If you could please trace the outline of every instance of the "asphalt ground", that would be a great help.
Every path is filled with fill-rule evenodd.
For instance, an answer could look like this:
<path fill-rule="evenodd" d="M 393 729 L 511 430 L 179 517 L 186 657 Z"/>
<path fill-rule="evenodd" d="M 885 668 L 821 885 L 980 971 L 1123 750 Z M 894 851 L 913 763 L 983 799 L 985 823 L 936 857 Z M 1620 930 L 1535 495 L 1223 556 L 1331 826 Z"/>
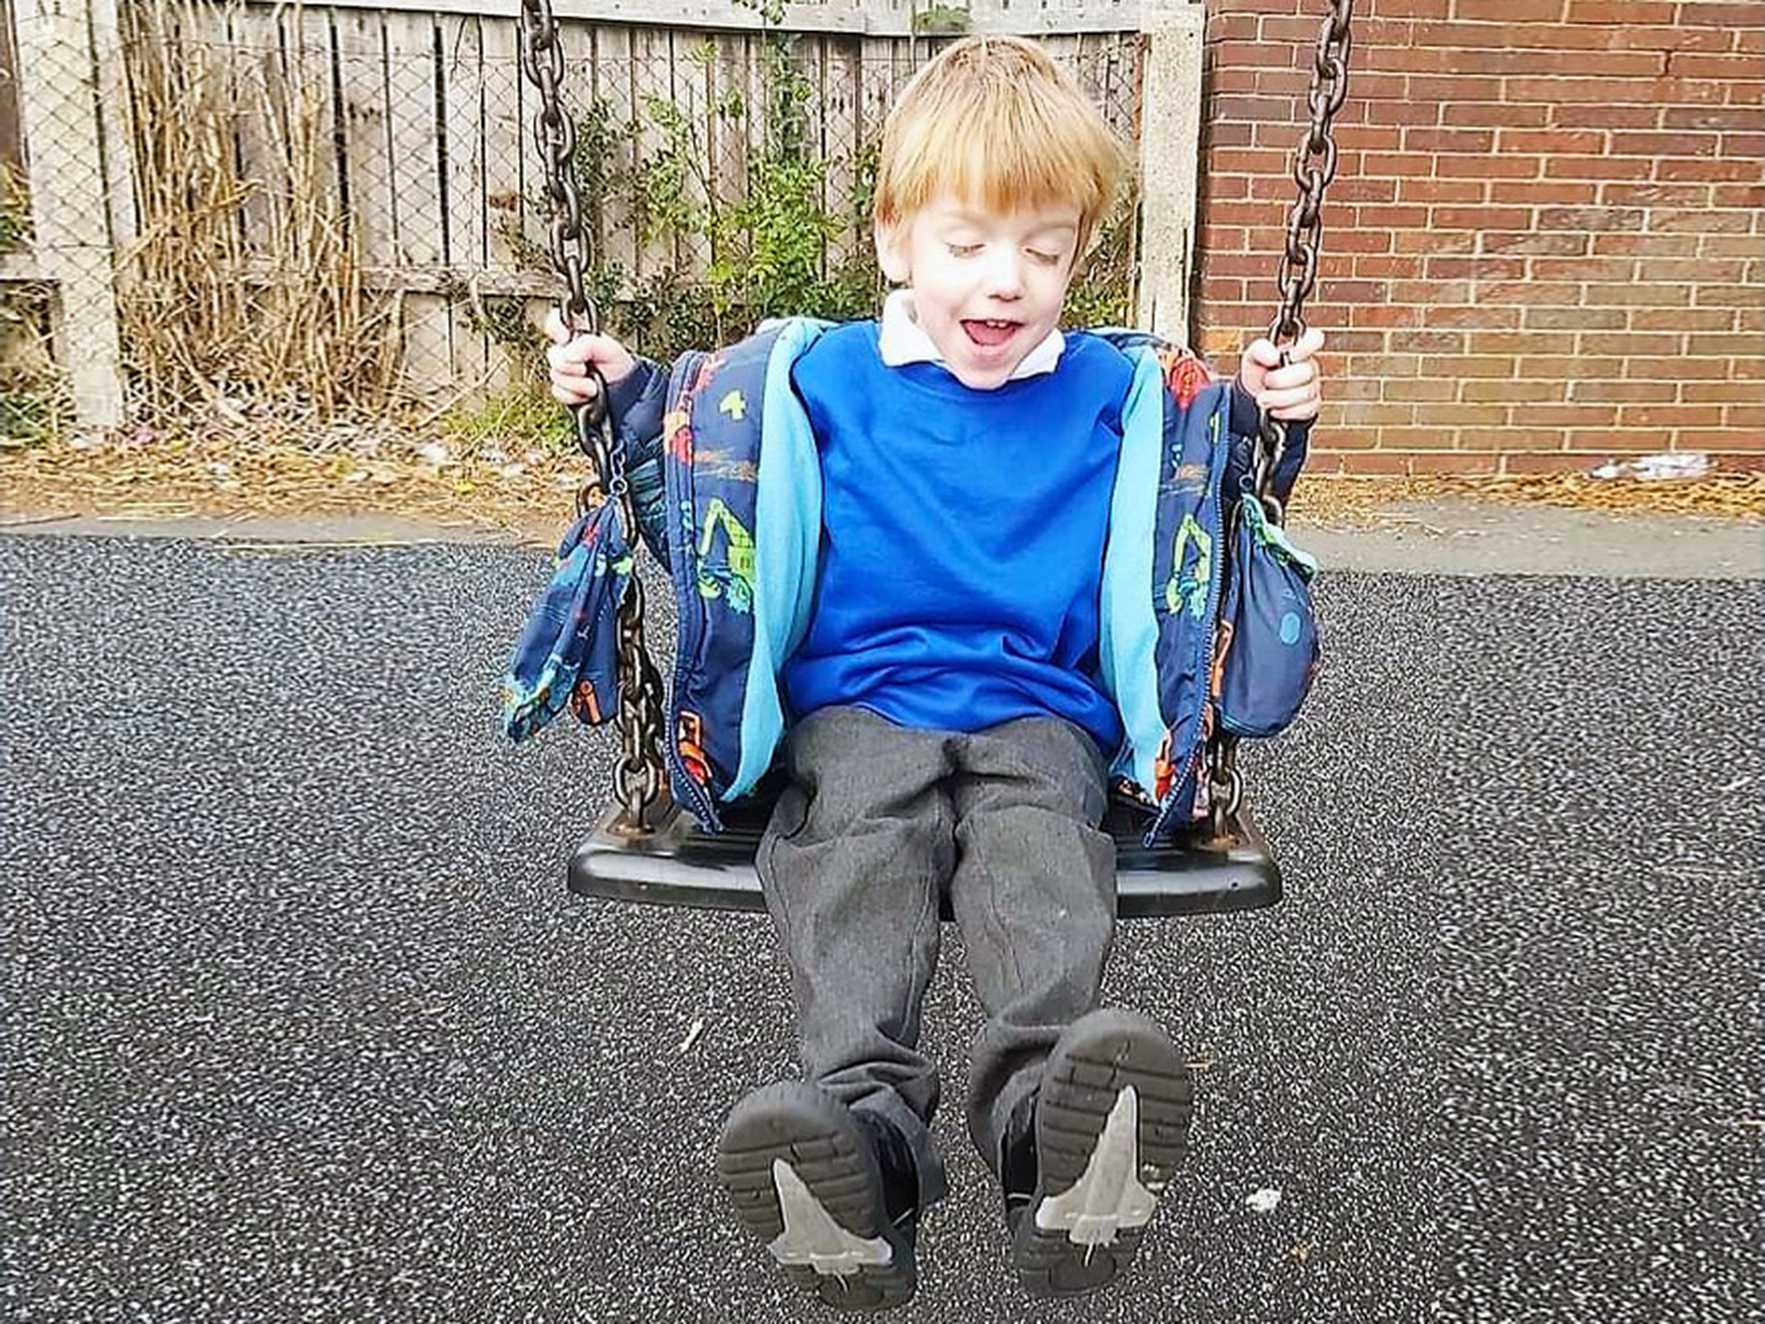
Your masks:
<path fill-rule="evenodd" d="M 457 546 L 363 549 L 45 536 L 0 538 L 0 901 L 6 921 L 0 1052 L 0 1318 L 10 1321 L 797 1321 L 823 1318 L 739 1234 L 711 1178 L 720 1118 L 746 1089 L 792 1073 L 788 987 L 766 919 L 582 901 L 562 889 L 565 853 L 605 795 L 611 741 L 570 728 L 509 749 L 494 729 L 494 680 L 546 561 L 534 550 Z M 921 1294 L 893 1319 L 921 1321 L 1454 1321 L 1726 1324 L 1760 1319 L 1761 992 L 1762 585 L 1755 581 L 1335 573 L 1319 585 L 1329 662 L 1301 725 L 1248 756 L 1255 805 L 1287 873 L 1288 901 L 1265 914 L 1122 925 L 1106 997 L 1158 1015 L 1199 1069 L 1193 1156 L 1166 1196 L 1133 1279 L 1079 1304 L 1037 1305 L 1010 1284 L 1000 1208 L 959 1122 L 966 1041 L 981 1020 L 952 931 L 927 1011 L 928 1039 L 949 1084 L 937 1125 L 954 1187 L 923 1228 Z"/>

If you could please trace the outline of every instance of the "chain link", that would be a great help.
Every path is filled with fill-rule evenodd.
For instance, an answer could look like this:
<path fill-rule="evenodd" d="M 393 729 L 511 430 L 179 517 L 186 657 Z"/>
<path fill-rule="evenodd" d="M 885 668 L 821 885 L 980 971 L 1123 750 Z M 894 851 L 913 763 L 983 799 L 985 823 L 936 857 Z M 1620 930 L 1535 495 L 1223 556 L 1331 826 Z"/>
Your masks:
<path fill-rule="evenodd" d="M 1325 190 L 1335 177 L 1339 153 L 1330 131 L 1347 93 L 1353 0 L 1331 0 L 1331 13 L 1322 24 L 1314 61 L 1314 75 L 1309 93 L 1310 127 L 1295 161 L 1293 174 L 1300 193 L 1288 216 L 1286 245 L 1276 275 L 1282 298 L 1281 306 L 1269 329 L 1269 339 L 1281 349 L 1280 366 L 1289 364 L 1289 351 L 1307 332 L 1302 307 L 1315 288 L 1322 233 L 1322 207 Z M 1207 751 L 1214 834 L 1224 836 L 1226 819 L 1236 813 L 1242 802 L 1245 779 L 1236 767 L 1237 738 L 1217 731 Z M 1262 412 L 1253 475 L 1256 492 L 1270 520 L 1278 525 L 1284 521 L 1283 505 L 1271 495 L 1273 479 L 1286 448 L 1286 424 Z"/>
<path fill-rule="evenodd" d="M 552 207 L 551 244 L 553 262 L 566 284 L 566 300 L 558 311 L 567 328 L 592 334 L 599 333 L 598 308 L 584 287 L 592 256 L 573 167 L 576 139 L 574 121 L 564 112 L 560 92 L 565 66 L 558 25 L 549 0 L 522 0 L 522 62 L 527 77 L 540 92 L 541 104 L 533 119 L 534 138 L 545 167 L 545 190 Z M 621 830 L 646 834 L 669 802 L 661 752 L 664 695 L 660 675 L 648 652 L 644 631 L 644 594 L 641 580 L 633 574 L 619 608 L 617 651 L 620 751 L 614 767 L 615 796 L 622 810 Z M 635 551 L 640 535 L 635 503 L 624 474 L 624 458 L 613 441 L 605 380 L 591 367 L 594 395 L 571 411 L 579 447 L 591 463 L 591 472 L 577 494 L 578 512 L 617 499 L 626 537 Z"/>

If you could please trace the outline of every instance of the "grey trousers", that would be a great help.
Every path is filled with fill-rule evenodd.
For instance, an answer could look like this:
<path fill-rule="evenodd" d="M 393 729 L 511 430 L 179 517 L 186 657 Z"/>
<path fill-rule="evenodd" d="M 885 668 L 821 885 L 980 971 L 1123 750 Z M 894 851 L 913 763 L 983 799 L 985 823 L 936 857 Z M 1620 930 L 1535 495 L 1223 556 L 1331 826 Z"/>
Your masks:
<path fill-rule="evenodd" d="M 901 1129 L 916 1156 L 922 1210 L 945 1193 L 945 1177 L 927 1129 L 940 1095 L 935 1065 L 918 1051 L 922 1000 L 935 968 L 940 938 L 939 900 L 947 888 L 987 1020 L 973 1042 L 966 1114 L 970 1138 L 995 1172 L 1010 1110 L 1038 1085 L 1043 1064 L 1063 1028 L 1096 1006 L 1115 921 L 1115 847 L 1099 825 L 1107 804 L 1107 768 L 1094 740 L 1076 725 L 1054 718 L 1025 718 L 973 734 L 905 729 L 855 706 L 818 710 L 796 726 L 784 745 L 790 781 L 775 809 L 756 858 L 765 898 L 793 978 L 800 1054 L 806 1077 L 851 1106 L 876 1109 Z"/>

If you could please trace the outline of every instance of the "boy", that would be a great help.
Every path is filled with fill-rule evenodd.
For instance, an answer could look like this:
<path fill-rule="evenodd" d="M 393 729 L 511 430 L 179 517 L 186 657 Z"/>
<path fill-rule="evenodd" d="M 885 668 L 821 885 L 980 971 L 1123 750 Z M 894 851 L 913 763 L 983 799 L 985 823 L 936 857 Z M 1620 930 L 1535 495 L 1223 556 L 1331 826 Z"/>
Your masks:
<path fill-rule="evenodd" d="M 904 89 L 884 128 L 874 223 L 881 268 L 897 286 L 879 319 L 825 331 L 791 365 L 790 384 L 809 422 L 821 471 L 821 541 L 808 628 L 778 674 L 792 720 L 781 754 L 789 778 L 756 857 L 766 899 L 793 977 L 805 1081 L 766 1086 L 734 1108 L 720 1142 L 718 1173 L 745 1225 L 767 1242 L 774 1258 L 836 1308 L 878 1309 L 906 1302 L 916 1286 L 916 1221 L 944 1191 L 944 1172 L 927 1131 L 940 1091 L 933 1064 L 917 1051 L 921 1004 L 938 952 L 940 895 L 947 892 L 989 1020 L 974 1041 L 966 1112 L 970 1136 L 1002 1186 L 1018 1278 L 1033 1295 L 1071 1295 L 1105 1286 L 1125 1268 L 1185 1143 L 1192 1089 L 1180 1055 L 1149 1018 L 1096 1006 L 1114 923 L 1114 845 L 1100 825 L 1123 720 L 1100 672 L 1100 580 L 1133 363 L 1105 339 L 1056 327 L 1068 286 L 1124 171 L 1122 152 L 1079 88 L 1029 41 L 971 37 L 940 54 Z M 615 420 L 654 416 L 667 374 L 603 335 L 571 337 L 552 315 L 551 389 L 563 404 L 584 402 L 604 378 Z M 1280 358 L 1265 340 L 1253 345 L 1239 376 L 1233 431 L 1254 430 L 1256 405 L 1297 424 L 1318 412 L 1315 331 Z"/>

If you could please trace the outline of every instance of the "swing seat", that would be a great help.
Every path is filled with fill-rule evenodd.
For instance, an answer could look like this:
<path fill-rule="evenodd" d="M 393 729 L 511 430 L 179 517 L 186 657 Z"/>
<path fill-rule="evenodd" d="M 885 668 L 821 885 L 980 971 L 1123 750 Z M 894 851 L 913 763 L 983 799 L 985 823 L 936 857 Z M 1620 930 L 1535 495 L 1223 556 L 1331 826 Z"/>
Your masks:
<path fill-rule="evenodd" d="M 690 815 L 675 807 L 659 830 L 642 838 L 622 835 L 609 830 L 620 810 L 611 807 L 572 855 L 568 873 L 569 890 L 578 895 L 667 906 L 762 912 L 766 909 L 753 859 L 769 813 L 769 805 L 728 810 L 724 834 L 705 834 Z M 1142 843 L 1149 812 L 1127 800 L 1114 799 L 1105 825 L 1118 843 L 1117 913 L 1121 919 L 1223 913 L 1274 906 L 1282 897 L 1281 872 L 1245 806 L 1227 818 L 1223 835 L 1215 837 L 1205 823 L 1194 833 L 1150 849 Z M 948 894 L 941 898 L 942 919 L 952 919 Z"/>

